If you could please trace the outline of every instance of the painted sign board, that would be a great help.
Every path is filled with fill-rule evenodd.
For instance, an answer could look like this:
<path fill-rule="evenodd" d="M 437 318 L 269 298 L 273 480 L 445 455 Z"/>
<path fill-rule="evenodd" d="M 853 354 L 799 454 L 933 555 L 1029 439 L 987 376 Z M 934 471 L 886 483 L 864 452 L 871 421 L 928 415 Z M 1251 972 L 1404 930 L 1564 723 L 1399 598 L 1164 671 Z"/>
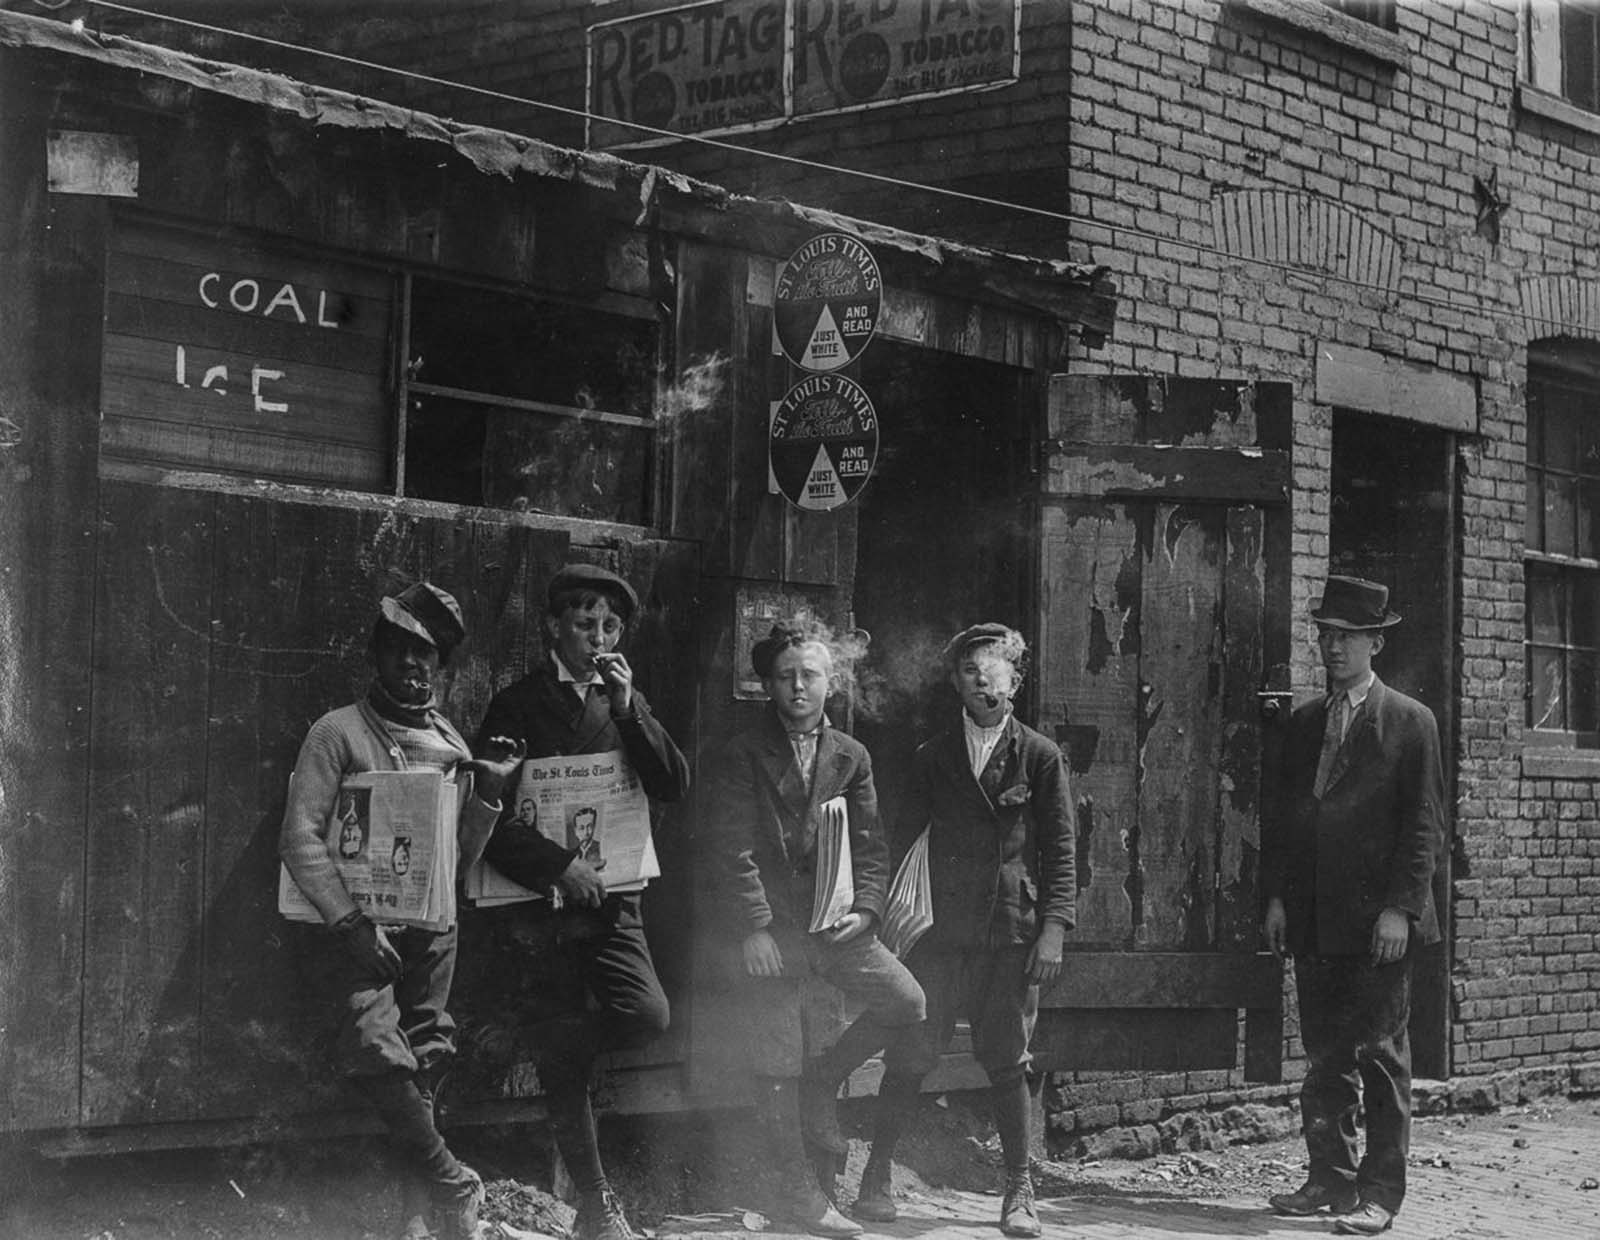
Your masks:
<path fill-rule="evenodd" d="M 852 380 L 839 374 L 816 374 L 803 379 L 789 390 L 772 416 L 769 440 L 769 466 L 773 478 L 788 501 L 803 510 L 826 511 L 839 507 L 855 497 L 870 477 L 878 451 L 878 422 L 868 393 Z"/>
<path fill-rule="evenodd" d="M 392 277 L 381 271 L 315 258 L 255 240 L 223 240 L 177 228 L 131 221 L 116 229 L 108 260 L 102 383 L 101 457 L 152 466 L 370 489 L 386 482 L 393 413 L 387 383 L 394 290 Z"/>
<path fill-rule="evenodd" d="M 774 328 L 781 350 L 797 367 L 814 372 L 835 371 L 856 359 L 873 337 L 881 310 L 882 281 L 875 259 L 866 245 L 846 233 L 830 232 L 809 239 L 790 256 L 776 278 L 774 289 Z"/>
<path fill-rule="evenodd" d="M 791 0 L 793 19 L 792 115 L 797 118 L 885 105 L 956 92 L 997 87 L 1019 80 L 1021 0 L 819 0 Z"/>
<path fill-rule="evenodd" d="M 786 57 L 789 18 L 786 0 L 713 0 L 592 25 L 588 30 L 588 145 L 601 148 L 655 146 L 681 135 L 752 131 L 780 122 L 787 116 Z"/>
<path fill-rule="evenodd" d="M 587 66 L 588 144 L 596 148 L 643 147 L 674 141 L 681 136 L 751 132 L 801 118 L 896 104 L 940 95 L 1001 87 L 1020 80 L 1020 0 L 709 0 L 596 24 L 588 28 Z"/>

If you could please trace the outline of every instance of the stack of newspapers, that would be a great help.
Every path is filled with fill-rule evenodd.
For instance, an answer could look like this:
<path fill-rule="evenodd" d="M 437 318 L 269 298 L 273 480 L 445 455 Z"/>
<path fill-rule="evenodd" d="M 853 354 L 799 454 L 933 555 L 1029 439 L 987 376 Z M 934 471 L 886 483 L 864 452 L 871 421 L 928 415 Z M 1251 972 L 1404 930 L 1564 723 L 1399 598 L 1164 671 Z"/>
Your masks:
<path fill-rule="evenodd" d="M 569 850 L 598 873 L 608 893 L 640 891 L 661 872 L 653 840 L 648 799 L 623 750 L 523 760 L 499 831 L 513 824 L 533 829 L 560 847 Z M 534 891 L 518 883 L 482 860 L 466 870 L 465 894 L 477 906 L 497 906 L 533 900 L 559 901 L 559 890 Z"/>
<path fill-rule="evenodd" d="M 346 777 L 340 785 L 324 835 L 329 855 L 354 903 L 374 921 L 438 931 L 448 929 L 456 920 L 455 880 L 459 807 L 458 784 L 437 771 L 370 771 Z M 280 865 L 279 912 L 289 920 L 321 924 L 322 917 L 294 882 L 286 866 Z"/>
<path fill-rule="evenodd" d="M 831 928 L 852 909 L 855 897 L 852 854 L 849 839 L 848 809 L 844 797 L 834 797 L 820 807 L 815 849 L 815 877 L 810 932 L 817 933 Z"/>
<path fill-rule="evenodd" d="M 926 828 L 918 837 L 902 862 L 890 886 L 879 936 L 884 945 L 897 956 L 904 956 L 933 923 L 928 856 L 929 837 Z"/>

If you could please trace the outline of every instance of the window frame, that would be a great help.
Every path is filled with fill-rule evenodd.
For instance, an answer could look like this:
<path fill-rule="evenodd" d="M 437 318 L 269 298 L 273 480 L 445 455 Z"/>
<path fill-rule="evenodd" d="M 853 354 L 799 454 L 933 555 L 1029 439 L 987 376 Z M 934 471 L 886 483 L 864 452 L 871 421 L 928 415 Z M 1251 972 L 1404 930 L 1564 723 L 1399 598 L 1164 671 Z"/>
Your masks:
<path fill-rule="evenodd" d="M 1588 474 L 1577 459 L 1570 468 L 1550 462 L 1542 436 L 1535 433 L 1534 403 L 1537 389 L 1549 387 L 1581 391 L 1596 405 L 1592 415 L 1600 423 L 1600 346 L 1550 339 L 1529 346 L 1525 392 L 1525 473 L 1528 514 L 1524 522 L 1524 736 L 1529 745 L 1594 753 L 1600 750 L 1600 705 L 1592 728 L 1539 728 L 1534 721 L 1536 651 L 1560 652 L 1570 702 L 1570 675 L 1573 656 L 1585 654 L 1600 662 L 1600 636 L 1588 643 L 1574 642 L 1572 582 L 1587 582 L 1600 598 L 1600 556 L 1586 556 L 1571 552 L 1548 549 L 1543 517 L 1544 482 L 1534 487 L 1534 477 L 1567 476 L 1577 480 L 1592 479 L 1600 486 L 1600 471 Z M 1560 641 L 1535 640 L 1534 565 L 1559 586 L 1558 595 L 1562 613 Z M 1537 541 L 1531 537 L 1536 502 L 1540 512 Z M 1600 519 L 1599 510 L 1591 518 Z"/>
<path fill-rule="evenodd" d="M 125 333 L 112 314 L 113 264 L 149 254 L 253 277 L 269 294 L 282 282 L 314 295 L 324 274 L 343 290 L 353 272 L 355 295 L 376 298 L 381 284 L 385 303 L 372 348 L 377 355 L 348 370 L 373 384 L 373 420 L 362 449 L 374 462 L 370 479 L 321 477 L 291 469 L 262 471 L 246 462 L 200 461 L 156 451 L 130 451 L 108 442 L 104 412 L 96 445 L 96 467 L 99 477 L 224 493 L 280 495 L 343 506 L 400 507 L 401 511 L 458 514 L 544 528 L 583 529 L 598 537 L 661 537 L 670 519 L 671 424 L 662 418 L 671 379 L 672 320 L 646 297 L 605 288 L 580 296 L 540 286 L 491 280 L 467 272 L 384 259 L 305 239 L 240 227 L 201 227 L 192 220 L 120 203 L 113 213 L 104 260 L 108 294 L 100 326 L 99 361 L 103 394 L 119 382 L 127 365 L 111 361 L 109 336 Z M 515 399 L 437 385 L 417 385 L 408 372 L 413 286 L 415 280 L 486 289 L 505 296 L 624 317 L 651 325 L 654 353 L 648 396 L 649 416 Z M 411 495 L 406 484 L 406 431 L 412 391 L 491 406 L 510 406 L 541 415 L 588 420 L 648 434 L 643 524 L 568 513 L 473 504 Z M 217 360 L 249 362 L 258 343 L 249 332 L 196 340 L 171 335 L 180 328 L 160 325 L 141 335 L 143 353 L 160 360 L 144 369 L 174 382 L 167 338 L 193 344 L 187 387 L 199 386 L 203 367 Z M 184 307 L 193 297 L 161 286 L 146 293 L 134 285 L 119 295 Z M 275 398 L 282 375 L 274 370 L 264 377 L 261 399 Z M 325 367 L 334 363 L 294 353 L 288 361 Z M 158 420 L 184 425 L 188 419 L 167 415 Z M 305 314 L 321 315 L 313 300 Z M 250 393 L 247 369 L 241 390 Z"/>
<path fill-rule="evenodd" d="M 1575 7 L 1561 0 L 1552 3 L 1539 0 L 1524 0 L 1519 30 L 1520 67 L 1517 100 L 1521 111 L 1583 131 L 1600 134 L 1600 6 L 1596 7 L 1593 37 L 1595 46 L 1590 49 L 1593 102 L 1586 103 L 1573 98 L 1567 91 L 1565 41 L 1563 31 L 1563 10 Z"/>
<path fill-rule="evenodd" d="M 644 299 L 607 290 L 581 298 L 523 285 L 510 285 L 465 273 L 409 267 L 397 268 L 397 350 L 395 366 L 394 495 L 409 502 L 439 504 L 514 517 L 535 517 L 543 522 L 579 522 L 650 534 L 663 530 L 668 494 L 666 475 L 667 453 L 661 412 L 664 404 L 665 364 L 673 349 L 660 315 Z M 612 410 L 587 408 L 420 381 L 411 376 L 414 288 L 418 279 L 462 289 L 474 288 L 527 301 L 568 305 L 577 310 L 595 311 L 650 322 L 656 329 L 654 371 L 651 399 L 652 416 L 645 418 Z M 517 508 L 462 504 L 409 493 L 406 478 L 407 437 L 413 393 L 487 407 L 614 425 L 650 434 L 644 523 L 637 523 L 548 511 L 525 512 Z"/>

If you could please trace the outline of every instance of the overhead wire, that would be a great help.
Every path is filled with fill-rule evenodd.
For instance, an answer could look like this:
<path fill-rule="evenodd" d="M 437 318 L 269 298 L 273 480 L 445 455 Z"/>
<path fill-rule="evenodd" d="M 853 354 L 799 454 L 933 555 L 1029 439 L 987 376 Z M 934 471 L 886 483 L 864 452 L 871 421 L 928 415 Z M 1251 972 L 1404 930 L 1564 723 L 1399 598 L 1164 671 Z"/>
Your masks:
<path fill-rule="evenodd" d="M 1304 277 L 1310 277 L 1475 316 L 1560 327 L 1564 322 L 1518 312 L 1507 314 L 1487 309 L 1482 301 L 1467 301 L 1414 289 L 1402 294 L 1392 287 L 1322 269 L 1237 253 L 1223 248 L 1164 235 L 1108 221 L 875 172 L 762 149 L 699 134 L 686 134 L 634 121 L 593 114 L 589 111 L 388 65 L 328 50 L 141 8 L 113 0 L 85 0 L 90 7 L 256 43 L 299 54 L 320 57 L 349 66 L 582 120 L 586 123 L 596 120 L 674 142 L 692 144 L 748 157 L 909 190 L 1121 236 Z"/>

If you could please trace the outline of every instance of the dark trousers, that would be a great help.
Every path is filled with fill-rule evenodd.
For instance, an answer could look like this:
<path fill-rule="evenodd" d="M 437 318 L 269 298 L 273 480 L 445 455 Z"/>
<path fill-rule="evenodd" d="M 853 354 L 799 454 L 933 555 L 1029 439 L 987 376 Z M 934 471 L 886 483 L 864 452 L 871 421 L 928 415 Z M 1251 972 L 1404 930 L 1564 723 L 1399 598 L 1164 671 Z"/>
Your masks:
<path fill-rule="evenodd" d="M 456 929 L 437 933 L 413 928 L 388 930 L 387 936 L 401 958 L 401 976 L 391 983 L 362 973 L 346 954 L 333 934 L 321 927 L 305 927 L 297 939 L 301 970 L 310 990 L 334 1024 L 334 1059 L 341 1073 L 349 1077 L 376 1077 L 399 1071 L 410 1073 L 440 1065 L 454 1053 L 455 1022 L 446 1009 L 453 979 L 457 950 Z"/>
<path fill-rule="evenodd" d="M 668 1029 L 670 1004 L 658 978 L 641 919 L 637 915 L 638 896 L 611 896 L 601 911 L 571 910 L 553 914 L 533 908 L 508 909 L 496 926 L 490 960 L 497 987 L 514 986 L 513 994 L 497 994 L 511 1008 L 498 1016 L 515 1020 L 521 1040 L 537 1064 L 545 1088 L 564 1091 L 587 1086 L 595 1059 L 604 1052 L 643 1043 Z"/>
<path fill-rule="evenodd" d="M 935 950 L 920 944 L 909 954 L 907 965 L 926 994 L 926 1023 L 886 1051 L 886 1069 L 889 1073 L 921 1078 L 931 1072 L 952 1040 L 957 1019 L 965 1015 L 971 1029 L 974 1055 L 993 1084 L 1008 1084 L 1022 1079 L 1031 1061 L 1030 1043 L 1038 1018 L 1039 989 L 1026 976 L 1027 947 L 1020 945 L 991 950 Z"/>
<path fill-rule="evenodd" d="M 1301 1092 L 1302 1121 L 1313 1181 L 1332 1187 L 1354 1183 L 1362 1197 L 1397 1212 L 1405 1195 L 1411 1104 L 1411 1073 L 1408 1035 L 1412 958 L 1409 952 L 1398 962 L 1374 967 L 1366 957 L 1296 957 L 1295 966 L 1301 1030 L 1308 1065 Z M 1364 1103 L 1367 1152 L 1357 1161 L 1357 1113 Z"/>

